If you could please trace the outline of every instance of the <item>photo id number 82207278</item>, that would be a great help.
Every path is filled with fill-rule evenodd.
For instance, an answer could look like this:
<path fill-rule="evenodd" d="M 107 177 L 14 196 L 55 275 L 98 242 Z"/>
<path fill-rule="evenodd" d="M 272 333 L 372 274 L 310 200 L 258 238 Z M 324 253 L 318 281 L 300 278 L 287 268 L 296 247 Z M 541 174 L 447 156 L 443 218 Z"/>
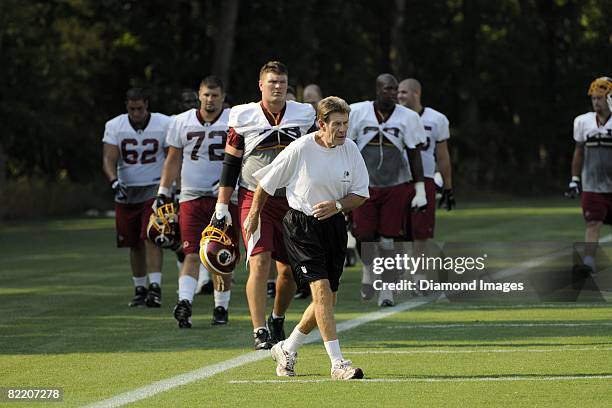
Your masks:
<path fill-rule="evenodd" d="M 30 401 L 61 402 L 63 399 L 63 390 L 60 388 L 45 388 L 39 387 L 35 388 L 17 387 L 0 387 L 0 402 L 21 401 Z"/>

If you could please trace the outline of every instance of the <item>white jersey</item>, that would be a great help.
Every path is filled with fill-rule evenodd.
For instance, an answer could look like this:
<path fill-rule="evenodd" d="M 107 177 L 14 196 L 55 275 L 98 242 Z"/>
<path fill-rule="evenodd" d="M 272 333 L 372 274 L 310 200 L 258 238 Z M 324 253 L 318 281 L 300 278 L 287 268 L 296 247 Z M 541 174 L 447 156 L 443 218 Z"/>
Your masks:
<path fill-rule="evenodd" d="M 171 120 L 168 116 L 158 113 L 151 113 L 149 121 L 143 130 L 136 130 L 132 127 L 127 114 L 122 114 L 107 122 L 105 128 L 103 143 L 117 146 L 120 154 L 117 164 L 117 176 L 119 180 L 129 187 L 154 185 L 159 183 L 165 157 L 164 147 L 166 147 L 165 138 Z"/>
<path fill-rule="evenodd" d="M 612 193 L 612 118 L 611 116 L 605 124 L 599 125 L 595 112 L 590 112 L 574 118 L 574 140 L 579 143 L 584 143 L 584 157 L 581 177 L 583 190 L 587 192 L 606 193 Z"/>
<path fill-rule="evenodd" d="M 397 104 L 389 117 L 383 122 L 379 122 L 374 106 L 374 102 L 368 101 L 352 104 L 349 119 L 349 128 L 347 136 L 355 141 L 364 158 L 370 177 L 370 187 L 389 187 L 410 181 L 411 177 L 405 148 L 413 149 L 418 145 L 426 142 L 426 137 L 424 127 L 420 117 L 416 112 Z"/>
<path fill-rule="evenodd" d="M 436 161 L 435 153 L 436 151 L 436 144 L 444 141 L 450 138 L 449 125 L 449 121 L 445 115 L 426 106 L 420 116 L 423 123 L 426 135 L 426 142 L 421 151 L 421 155 L 424 173 L 425 177 L 433 178 L 435 173 Z"/>
<path fill-rule="evenodd" d="M 327 148 L 320 145 L 315 141 L 315 133 L 310 133 L 291 144 L 279 154 L 277 158 L 269 165 L 258 171 L 253 175 L 259 180 L 260 185 L 268 194 L 273 195 L 277 189 L 286 187 L 288 204 L 292 208 L 310 216 L 313 215 L 313 206 L 324 201 L 341 199 L 350 194 L 355 194 L 369 199 L 368 182 L 368 175 L 365 163 L 355 143 L 347 138 L 344 144 L 331 148 Z"/>
<path fill-rule="evenodd" d="M 231 129 L 229 144 L 238 149 L 243 150 L 243 162 L 240 177 L 240 186 L 252 191 L 256 188 L 257 180 L 253 177 L 253 173 L 271 163 L 278 154 L 294 140 L 308 133 L 315 123 L 315 112 L 311 105 L 287 100 L 283 115 L 278 124 L 271 124 L 263 109 L 262 103 L 252 103 L 236 106 L 231 109 L 229 117 L 229 125 Z M 276 196 L 281 196 L 285 194 L 279 191 Z"/>
<path fill-rule="evenodd" d="M 224 150 L 228 132 L 229 109 L 224 109 L 214 122 L 204 122 L 198 109 L 191 109 L 176 116 L 168 131 L 167 140 L 167 145 L 183 150 L 183 155 L 181 175 L 181 202 L 201 196 L 216 196 L 224 155 Z"/>

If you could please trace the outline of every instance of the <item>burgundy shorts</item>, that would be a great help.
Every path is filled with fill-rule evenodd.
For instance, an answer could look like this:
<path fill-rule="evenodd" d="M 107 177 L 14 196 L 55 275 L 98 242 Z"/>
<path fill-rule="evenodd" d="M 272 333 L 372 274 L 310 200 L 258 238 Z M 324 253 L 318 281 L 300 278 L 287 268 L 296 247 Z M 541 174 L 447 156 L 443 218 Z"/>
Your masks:
<path fill-rule="evenodd" d="M 274 260 L 288 264 L 289 262 L 284 243 L 283 236 L 283 219 L 289 208 L 286 198 L 282 197 L 269 197 L 261 213 L 260 238 L 252 251 L 251 255 L 267 252 L 271 252 L 271 255 Z M 242 226 L 249 212 L 251 206 L 254 193 L 244 188 L 240 188 L 239 193 L 238 205 L 240 209 L 240 225 Z M 244 234 L 243 228 L 241 227 L 244 243 L 247 244 Z"/>
<path fill-rule="evenodd" d="M 145 202 L 130 204 L 115 203 L 117 242 L 117 247 L 128 247 L 132 248 L 136 247 L 147 238 L 146 232 L 150 216 L 152 212 L 151 206 L 155 198 L 153 198 Z"/>
<path fill-rule="evenodd" d="M 411 184 L 411 194 L 408 200 L 407 206 L 408 210 L 406 224 L 406 236 L 411 240 L 424 240 L 434 238 L 436 199 L 436 187 L 433 178 L 425 178 L 424 181 L 427 204 L 426 210 L 423 212 L 414 212 L 410 210 L 410 204 L 415 194 L 414 184 Z"/>
<path fill-rule="evenodd" d="M 218 199 L 211 197 L 203 197 L 196 199 L 179 203 L 179 221 L 182 243 L 183 241 L 183 252 L 186 254 L 193 253 L 198 254 L 202 231 L 208 226 L 215 210 L 215 205 Z M 234 230 L 234 237 L 238 240 L 239 234 L 239 224 L 238 210 L 237 206 L 230 203 L 229 210 L 232 217 L 232 227 Z"/>
<path fill-rule="evenodd" d="M 606 224 L 612 225 L 612 193 L 604 193 L 582 192 L 581 197 L 581 203 L 584 217 L 587 222 L 596 221 L 600 221 Z"/>
<path fill-rule="evenodd" d="M 404 234 L 404 221 L 406 214 L 406 208 L 410 206 L 407 200 L 411 191 L 414 196 L 414 189 L 407 182 L 393 187 L 369 187 L 370 198 L 361 206 L 352 211 L 353 233 L 358 239 L 374 238 L 381 236 L 392 238 L 402 237 Z"/>

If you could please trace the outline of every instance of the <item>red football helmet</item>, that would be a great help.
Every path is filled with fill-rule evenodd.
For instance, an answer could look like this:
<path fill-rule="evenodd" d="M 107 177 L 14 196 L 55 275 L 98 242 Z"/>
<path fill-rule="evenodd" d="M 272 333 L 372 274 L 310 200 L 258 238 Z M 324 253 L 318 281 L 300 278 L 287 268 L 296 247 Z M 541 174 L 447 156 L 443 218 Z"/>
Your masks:
<path fill-rule="evenodd" d="M 217 228 L 212 225 L 208 225 L 202 233 L 202 237 L 200 243 L 200 259 L 203 265 L 211 272 L 222 276 L 231 274 L 239 260 L 240 257 L 237 245 L 232 238 L 233 230 L 231 227 L 226 225 L 223 230 Z"/>
<path fill-rule="evenodd" d="M 181 245 L 180 233 L 178 219 L 178 215 L 176 212 L 176 207 L 174 203 L 170 203 L 159 206 L 155 214 L 151 214 L 147 229 L 147 238 L 160 248 L 168 248 L 176 251 Z"/>

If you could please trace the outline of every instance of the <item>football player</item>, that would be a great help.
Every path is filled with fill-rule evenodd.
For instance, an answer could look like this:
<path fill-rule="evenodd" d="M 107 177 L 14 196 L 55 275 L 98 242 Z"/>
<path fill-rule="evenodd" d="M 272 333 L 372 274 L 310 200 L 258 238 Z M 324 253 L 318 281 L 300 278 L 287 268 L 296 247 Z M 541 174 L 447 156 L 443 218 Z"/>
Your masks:
<path fill-rule="evenodd" d="M 322 100 L 322 92 L 320 87 L 316 84 L 310 84 L 305 86 L 303 92 L 303 102 L 311 104 L 316 111 L 318 103 Z"/>
<path fill-rule="evenodd" d="M 609 102 L 612 98 L 612 77 L 601 77 L 594 80 L 590 85 L 588 91 L 591 100 L 593 111 L 577 116 L 574 121 L 574 132 L 573 136 L 576 143 L 573 155 L 571 170 L 572 177 L 565 195 L 570 198 L 574 198 L 580 195 L 583 215 L 586 222 L 585 241 L 585 255 L 583 259 L 583 267 L 587 272 L 596 273 L 594 258 L 602 224 L 612 225 L 612 134 L 611 108 Z"/>
<path fill-rule="evenodd" d="M 146 304 L 149 307 L 159 307 L 161 303 L 161 282 L 162 250 L 146 239 L 146 230 L 152 211 L 151 206 L 155 199 L 165 155 L 165 136 L 171 119 L 164 114 L 148 112 L 148 99 L 142 89 L 132 88 L 126 94 L 126 104 L 127 114 L 120 115 L 106 123 L 103 140 L 103 169 L 115 194 L 115 202 L 117 241 L 117 247 L 130 247 L 130 262 L 136 294 L 128 306 L 132 307 Z M 147 290 L 147 271 L 149 279 L 149 285 Z"/>
<path fill-rule="evenodd" d="M 190 328 L 193 298 L 196 291 L 201 267 L 199 255 L 201 233 L 209 223 L 213 215 L 216 201 L 225 145 L 228 131 L 229 109 L 223 109 L 224 95 L 224 87 L 222 81 L 214 76 L 208 76 L 201 81 L 198 95 L 201 103 L 199 109 L 192 108 L 176 116 L 168 132 L 167 141 L 169 147 L 168 156 L 165 163 L 155 205 L 161 205 L 171 201 L 170 189 L 173 181 L 180 175 L 181 184 L 179 202 L 179 222 L 185 256 L 185 260 L 179 275 L 179 287 L 178 300 L 173 312 L 180 328 Z M 212 325 L 226 324 L 228 320 L 228 310 L 231 293 L 231 274 L 222 275 L 213 274 L 215 308 L 213 312 Z M 237 207 L 230 203 L 228 209 L 237 220 Z"/>
<path fill-rule="evenodd" d="M 409 109 L 397 104 L 398 81 L 391 74 L 380 74 L 376 80 L 376 100 L 356 103 L 351 105 L 350 119 L 348 136 L 356 142 L 364 158 L 370 178 L 369 189 L 370 197 L 366 203 L 352 212 L 353 233 L 358 241 L 357 248 L 361 250 L 361 242 L 378 242 L 381 250 L 393 250 L 394 240 L 402 238 L 406 209 L 423 210 L 427 203 L 423 179 L 423 168 L 421 162 L 420 148 L 426 141 L 423 124 L 418 114 Z M 361 296 L 363 300 L 370 300 L 374 295 L 372 283 L 370 251 L 361 251 L 363 263 Z M 394 306 L 393 293 L 389 290 L 381 290 L 378 295 L 378 306 Z M 396 279 L 395 272 L 389 271 L 382 277 L 387 281 Z M 405 154 L 407 149 L 408 161 Z"/>
<path fill-rule="evenodd" d="M 224 223 L 239 222 L 229 211 L 230 198 L 237 182 L 240 177 L 239 199 L 241 226 L 249 211 L 257 183 L 253 173 L 268 164 L 287 146 L 294 140 L 314 129 L 315 114 L 311 105 L 286 100 L 288 81 L 288 69 L 282 62 L 269 61 L 260 69 L 259 85 L 262 101 L 235 106 L 230 110 L 229 123 L 230 129 L 226 146 L 214 224 L 221 229 Z M 284 339 L 284 315 L 296 291 L 296 285 L 289 266 L 283 239 L 282 220 L 289 208 L 283 188 L 269 198 L 261 214 L 260 232 L 259 237 L 249 244 L 246 239 L 249 274 L 246 286 L 247 298 L 253 327 L 254 349 L 270 349 L 274 342 Z M 266 293 L 270 264 L 274 259 L 278 273 L 274 306 L 266 328 Z"/>
<path fill-rule="evenodd" d="M 422 87 L 419 81 L 413 78 L 401 80 L 398 87 L 398 99 L 400 104 L 414 111 L 419 114 L 423 123 L 427 139 L 421 150 L 421 156 L 423 167 L 427 206 L 426 210 L 422 212 L 412 212 L 407 214 L 406 235 L 407 239 L 413 242 L 413 254 L 418 255 L 425 253 L 427 240 L 434 237 L 436 197 L 436 184 L 434 180 L 436 164 L 443 180 L 442 195 L 438 203 L 439 208 L 444 207 L 448 212 L 456 205 L 452 188 L 451 165 L 447 142 L 450 137 L 449 122 L 445 115 L 429 107 L 424 107 L 421 102 Z M 418 273 L 413 275 L 415 282 L 425 277 Z"/>

